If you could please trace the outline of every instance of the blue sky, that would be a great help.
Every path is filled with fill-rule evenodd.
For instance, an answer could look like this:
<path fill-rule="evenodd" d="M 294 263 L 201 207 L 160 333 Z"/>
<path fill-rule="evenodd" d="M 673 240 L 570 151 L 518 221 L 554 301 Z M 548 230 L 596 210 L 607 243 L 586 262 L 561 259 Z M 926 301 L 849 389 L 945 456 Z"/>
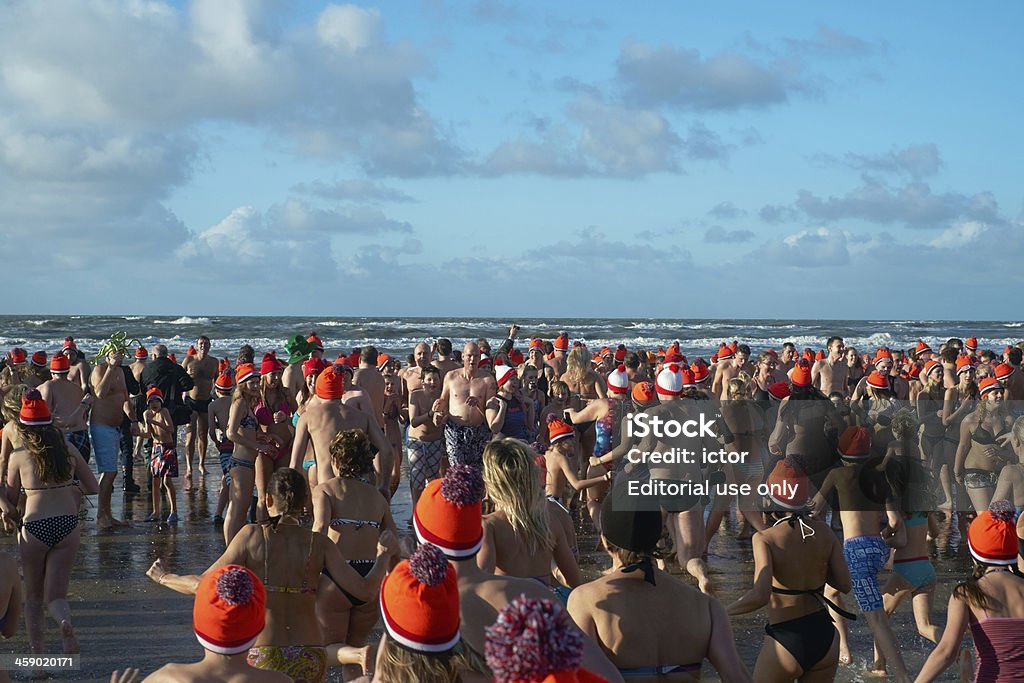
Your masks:
<path fill-rule="evenodd" d="M 0 228 L 9 244 L 34 244 L 4 266 L 16 296 L 4 312 L 365 315 L 1004 319 L 1004 297 L 978 297 L 979 285 L 1012 292 L 1024 287 L 1024 201 L 1018 174 L 1024 150 L 1016 116 L 1024 107 L 1017 75 L 1022 59 L 1019 4 L 1001 3 L 981 11 L 953 3 L 888 6 L 740 3 L 713 8 L 690 3 L 525 3 L 432 1 L 367 5 L 210 0 L 179 2 L 15 2 L 5 4 L 0 34 Z"/>

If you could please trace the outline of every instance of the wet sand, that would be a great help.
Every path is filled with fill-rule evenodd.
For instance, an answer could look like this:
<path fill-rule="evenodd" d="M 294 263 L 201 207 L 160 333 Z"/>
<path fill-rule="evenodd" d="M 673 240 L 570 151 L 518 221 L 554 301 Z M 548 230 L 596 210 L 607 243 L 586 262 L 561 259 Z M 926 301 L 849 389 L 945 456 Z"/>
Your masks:
<path fill-rule="evenodd" d="M 80 671 L 56 673 L 51 680 L 108 682 L 111 670 L 137 666 L 146 675 L 168 661 L 198 661 L 203 653 L 191 630 L 192 598 L 156 585 L 144 575 L 155 558 L 161 557 L 169 570 L 181 574 L 202 573 L 224 550 L 221 529 L 212 523 L 221 477 L 213 449 L 206 465 L 211 473 L 204 488 L 187 492 L 181 489 L 183 479 L 178 479 L 179 523 L 173 527 L 142 522 L 151 509 L 142 465 L 136 464 L 136 478 L 144 489 L 141 495 L 123 495 L 119 475 L 113 499 L 115 515 L 132 522 L 132 527 L 106 532 L 97 531 L 94 521 L 86 521 L 69 597 L 82 650 Z M 751 586 L 753 563 L 750 542 L 736 539 L 735 529 L 729 517 L 709 548 L 709 562 L 720 600 L 728 604 Z M 969 561 L 955 538 L 942 535 L 932 556 L 939 577 L 932 622 L 944 626 L 946 605 L 953 586 L 968 574 Z M 917 634 L 908 599 L 891 618 L 909 671 L 915 675 L 934 646 Z M 836 681 L 880 680 L 864 676 L 871 662 L 871 638 L 863 618 L 849 625 L 855 663 L 839 670 Z M 764 636 L 765 616 L 757 613 L 732 619 L 735 637 L 742 660 L 752 670 Z M 611 564 L 605 554 L 593 551 L 596 539 L 588 520 L 579 527 L 580 564 L 585 576 L 591 579 Z M 411 511 L 406 475 L 392 505 L 398 527 L 407 530 Z M 0 653 L 29 654 L 24 625 L 11 641 L 0 643 Z M 49 622 L 47 648 L 52 654 L 61 650 L 57 627 Z M 18 553 L 15 538 L 0 535 L 0 552 Z M 940 680 L 959 681 L 955 665 Z M 713 669 L 705 663 L 704 680 L 718 680 Z M 28 673 L 12 673 L 12 680 L 28 680 Z M 334 669 L 330 680 L 341 680 L 339 669 Z M 95 518 L 95 507 L 87 509 L 90 520 Z M 846 597 L 846 606 L 853 610 L 853 598 Z"/>

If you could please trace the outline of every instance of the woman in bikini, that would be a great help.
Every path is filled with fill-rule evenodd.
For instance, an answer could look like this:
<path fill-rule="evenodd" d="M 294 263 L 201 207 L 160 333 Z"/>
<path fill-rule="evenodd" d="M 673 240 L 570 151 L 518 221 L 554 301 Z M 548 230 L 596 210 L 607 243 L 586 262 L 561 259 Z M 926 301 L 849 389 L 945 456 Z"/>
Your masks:
<path fill-rule="evenodd" d="M 495 511 L 484 518 L 484 539 L 476 560 L 480 568 L 491 573 L 534 579 L 549 587 L 564 600 L 569 590 L 579 585 L 582 581 L 574 550 L 575 541 L 572 520 L 557 504 L 546 499 L 533 452 L 525 443 L 511 438 L 489 442 L 483 453 L 485 483 L 488 497 L 494 503 Z M 552 575 L 553 560 L 569 587 L 557 584 Z"/>
<path fill-rule="evenodd" d="M 568 611 L 580 629 L 597 642 L 629 683 L 681 683 L 699 680 L 703 660 L 708 659 L 723 681 L 742 682 L 752 680 L 738 654 L 728 618 L 721 604 L 671 575 L 656 568 L 652 557 L 661 535 L 662 524 L 660 511 L 633 511 L 624 504 L 625 498 L 614 491 L 604 500 L 602 540 L 613 566 L 602 576 L 577 588 L 569 597 Z"/>
<path fill-rule="evenodd" d="M 968 546 L 974 561 L 974 573 L 964 582 L 956 586 L 948 602 L 946 626 L 941 639 L 925 663 L 917 678 L 917 683 L 929 683 L 937 679 L 942 672 L 961 657 L 961 641 L 969 628 L 974 640 L 977 662 L 974 681 L 1024 681 L 1024 659 L 1020 656 L 1024 648 L 1024 579 L 1012 572 L 1017 559 L 1018 543 L 1014 523 L 1014 508 L 1006 501 L 994 501 L 990 510 L 982 511 L 968 529 Z"/>
<path fill-rule="evenodd" d="M 1019 519 L 1024 511 L 1024 417 L 1018 417 L 1013 424 L 1009 443 L 1016 457 L 1001 469 L 995 492 L 993 496 L 993 500 L 1008 500 L 1014 505 L 1016 514 Z"/>
<path fill-rule="evenodd" d="M 367 483 L 367 478 L 373 474 L 374 454 L 364 431 L 357 429 L 343 431 L 336 435 L 330 446 L 331 459 L 338 476 L 317 486 L 312 495 L 314 523 L 313 530 L 326 535 L 337 546 L 352 568 L 364 576 L 374 567 L 377 543 L 383 531 L 398 533 L 390 512 L 389 503 L 374 485 Z M 375 600 L 368 600 L 366 605 L 356 607 L 334 586 L 329 583 L 317 598 L 317 615 L 327 643 L 340 643 L 359 648 L 365 646 L 368 633 L 379 618 Z"/>
<path fill-rule="evenodd" d="M 1005 463 L 1015 458 L 1008 445 L 1012 419 L 1003 400 L 1004 392 L 1002 384 L 990 376 L 979 383 L 980 400 L 975 410 L 961 422 L 960 439 L 955 459 L 954 472 L 957 481 L 964 485 L 976 512 L 987 510 L 998 481 L 999 471 Z"/>
<path fill-rule="evenodd" d="M 944 501 L 938 505 L 940 510 L 952 510 L 954 487 L 953 466 L 960 439 L 960 430 L 963 420 L 975 410 L 979 396 L 975 368 L 969 356 L 960 356 L 956 362 L 957 385 L 945 390 L 942 414 L 942 421 L 945 431 L 943 440 L 937 449 L 932 463 L 943 491 Z M 962 489 L 957 493 L 962 497 L 957 505 L 957 509 L 964 509 L 965 502 Z M 966 532 L 966 525 L 962 531 Z"/>
<path fill-rule="evenodd" d="M 203 575 L 232 564 L 244 566 L 262 578 L 266 591 L 266 624 L 249 653 L 249 664 L 256 668 L 279 671 L 302 683 L 318 683 L 326 680 L 326 658 L 323 635 L 316 617 L 316 598 L 327 582 L 334 582 L 338 588 L 349 595 L 353 604 L 371 601 L 375 598 L 397 546 L 397 540 L 391 532 L 382 533 L 377 543 L 375 564 L 363 577 L 347 563 L 336 545 L 320 534 L 299 526 L 298 518 L 307 502 L 308 489 L 303 475 L 289 467 L 274 472 L 265 502 L 272 516 L 269 522 L 248 525 L 239 531 L 223 554 Z M 180 593 L 194 594 L 203 576 L 170 574 L 158 558 L 147 573 L 152 580 Z"/>
<path fill-rule="evenodd" d="M 70 576 L 80 542 L 78 509 L 83 496 L 98 494 L 98 482 L 79 452 L 65 441 L 59 430 L 53 427 L 49 408 L 36 389 L 24 392 L 18 421 L 9 423 L 4 431 L 13 448 L 8 464 L 6 488 L 7 501 L 13 508 L 23 487 L 26 493 L 25 508 L 19 535 L 19 547 L 26 591 L 26 620 L 32 654 L 49 652 L 44 645 L 46 612 L 60 625 L 64 654 L 79 653 L 79 644 L 74 632 L 67 595 Z"/>
<path fill-rule="evenodd" d="M 253 412 L 262 430 L 276 446 L 273 452 L 262 455 L 256 459 L 255 482 L 259 501 L 262 501 L 271 476 L 276 469 L 288 466 L 294 430 L 290 419 L 297 409 L 297 404 L 291 393 L 282 384 L 284 366 L 272 353 L 264 354 L 260 371 L 260 399 Z M 266 519 L 266 511 L 261 502 L 257 507 L 257 520 Z"/>
<path fill-rule="evenodd" d="M 754 570 L 754 587 L 727 608 L 729 615 L 746 614 L 769 604 L 767 633 L 755 666 L 754 681 L 833 681 L 838 665 L 840 638 L 826 606 L 842 611 L 824 598 L 823 591 L 826 583 L 844 594 L 851 590 L 851 580 L 840 541 L 825 522 L 810 518 L 806 505 L 809 493 L 809 482 L 799 459 L 789 456 L 777 464 L 768 478 L 769 484 L 785 482 L 791 490 L 772 494 L 763 502 L 769 527 L 753 536 Z M 851 619 L 856 615 L 845 613 Z"/>
<path fill-rule="evenodd" d="M 739 511 L 751 529 L 759 531 L 765 528 L 758 504 L 756 490 L 763 480 L 768 458 L 767 445 L 767 429 L 763 412 L 755 401 L 750 399 L 749 376 L 741 371 L 738 376 L 730 379 L 727 386 L 728 400 L 721 403 L 721 413 L 726 425 L 734 440 L 725 446 L 728 451 L 747 454 L 741 463 L 724 467 L 729 484 L 748 484 L 753 492 L 745 496 L 715 496 L 714 509 L 709 513 L 705 533 L 706 543 L 710 544 L 733 500 L 737 498 Z M 741 538 L 750 538 L 749 529 Z"/>
<path fill-rule="evenodd" d="M 777 358 L 772 352 L 766 351 L 760 354 L 757 360 L 754 374 L 748 386 L 750 396 L 766 410 L 770 400 L 770 395 L 768 389 L 774 384 L 780 380 L 777 370 Z"/>
<path fill-rule="evenodd" d="M 589 355 L 584 347 L 580 346 L 573 349 L 567 357 L 567 369 L 560 379 L 567 384 L 570 394 L 570 407 L 578 409 L 585 407 L 592 401 L 605 398 L 606 394 L 603 382 L 597 372 L 591 369 L 591 361 Z M 594 427 L 594 421 L 591 420 L 574 425 L 580 436 L 581 451 L 583 460 L 586 463 L 593 454 L 596 438 Z"/>
<path fill-rule="evenodd" d="M 236 383 L 228 416 L 227 437 L 234 445 L 231 458 L 231 483 L 230 500 L 224 525 L 225 544 L 229 545 L 237 532 L 243 527 L 251 503 L 255 481 L 255 471 L 257 456 L 262 453 L 268 455 L 275 453 L 278 448 L 261 432 L 254 412 L 260 400 L 260 376 L 252 363 L 243 363 L 236 367 Z"/>
<path fill-rule="evenodd" d="M 862 358 L 854 347 L 847 346 L 844 352 L 844 357 L 848 367 L 847 387 L 845 393 L 846 398 L 852 396 L 854 390 L 866 373 L 864 362 Z"/>

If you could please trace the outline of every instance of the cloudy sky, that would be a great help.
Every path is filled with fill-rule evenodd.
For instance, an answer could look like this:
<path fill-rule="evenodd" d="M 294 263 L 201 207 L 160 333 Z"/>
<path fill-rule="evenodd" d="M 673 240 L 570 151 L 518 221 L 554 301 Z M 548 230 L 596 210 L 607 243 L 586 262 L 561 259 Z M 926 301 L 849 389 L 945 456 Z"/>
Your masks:
<path fill-rule="evenodd" d="M 1006 295 L 1024 289 L 1024 193 L 1021 188 L 1021 4 L 1005 3 L 979 9 L 955 3 L 876 5 L 737 3 L 713 8 L 700 3 L 544 3 L 420 1 L 371 5 L 209 0 L 191 2 L 9 1 L 0 8 L 0 217 L 8 297 L 2 312 L 69 314 L 359 315 L 1006 319 Z"/>

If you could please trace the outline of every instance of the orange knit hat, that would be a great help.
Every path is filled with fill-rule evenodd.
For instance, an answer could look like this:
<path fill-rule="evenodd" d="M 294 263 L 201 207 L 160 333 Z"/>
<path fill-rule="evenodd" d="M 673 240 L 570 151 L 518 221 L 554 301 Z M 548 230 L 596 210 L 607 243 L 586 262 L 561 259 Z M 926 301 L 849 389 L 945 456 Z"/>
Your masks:
<path fill-rule="evenodd" d="M 229 393 L 235 388 L 235 381 L 230 374 L 225 374 L 218 375 L 218 377 L 215 383 L 215 387 L 218 392 Z"/>
<path fill-rule="evenodd" d="M 634 385 L 631 395 L 634 402 L 643 404 L 654 402 L 657 400 L 655 385 L 650 382 L 641 382 Z"/>
<path fill-rule="evenodd" d="M 326 400 L 341 399 L 344 394 L 344 379 L 343 370 L 338 366 L 331 366 L 320 373 L 317 377 L 315 385 L 315 392 L 318 397 Z"/>
<path fill-rule="evenodd" d="M 868 428 L 851 426 L 846 428 L 840 437 L 838 443 L 838 450 L 841 457 L 851 459 L 860 459 L 870 455 L 872 440 L 871 432 Z"/>
<path fill-rule="evenodd" d="M 809 495 L 809 479 L 802 464 L 793 456 L 787 456 L 784 460 L 778 461 L 766 480 L 769 487 L 768 498 L 774 503 L 787 510 L 801 510 L 805 508 Z"/>
<path fill-rule="evenodd" d="M 871 387 L 884 390 L 889 390 L 890 388 L 889 382 L 887 377 L 882 375 L 876 371 L 874 371 L 867 377 L 867 384 Z"/>
<path fill-rule="evenodd" d="M 548 425 L 549 443 L 552 444 L 565 439 L 571 438 L 575 436 L 575 432 L 572 426 L 559 419 L 552 414 L 547 417 Z"/>
<path fill-rule="evenodd" d="M 791 372 L 791 384 L 795 387 L 799 387 L 803 388 L 812 386 L 812 371 L 811 364 L 805 359 L 800 359 L 794 366 Z"/>
<path fill-rule="evenodd" d="M 702 384 L 706 382 L 710 376 L 710 372 L 706 363 L 701 359 L 696 359 L 691 366 L 691 370 L 694 375 L 694 380 L 697 385 Z"/>
<path fill-rule="evenodd" d="M 1014 373 L 1015 369 L 1012 365 L 1004 362 L 996 366 L 994 370 L 994 377 L 1001 382 L 1005 381 L 1008 378 Z"/>
<path fill-rule="evenodd" d="M 236 384 L 241 384 L 247 380 L 257 375 L 257 371 L 255 365 L 251 363 L 243 363 L 236 366 L 235 378 Z"/>
<path fill-rule="evenodd" d="M 729 345 L 721 344 L 717 353 L 717 357 L 718 361 L 721 361 L 731 359 L 734 355 L 734 351 Z"/>
<path fill-rule="evenodd" d="M 324 352 L 324 347 L 322 342 L 320 338 L 314 333 L 307 337 L 306 341 L 314 345 L 315 349 Z"/>
<path fill-rule="evenodd" d="M 480 470 L 468 465 L 453 465 L 442 479 L 435 479 L 427 484 L 414 509 L 413 526 L 417 537 L 421 543 L 429 543 L 438 547 L 450 558 L 466 558 L 475 555 L 480 549 L 483 537 L 481 501 L 484 493 L 484 483 Z"/>
<path fill-rule="evenodd" d="M 957 375 L 970 370 L 974 369 L 974 364 L 969 356 L 964 355 L 957 358 L 956 365 L 956 371 Z"/>
<path fill-rule="evenodd" d="M 916 345 L 915 350 L 915 355 L 919 356 L 924 353 L 933 353 L 932 349 L 927 343 L 922 340 L 919 340 Z"/>
<path fill-rule="evenodd" d="M 52 417 L 48 406 L 41 396 L 40 392 L 35 389 L 30 389 L 24 392 L 22 399 L 22 405 L 19 415 L 19 420 L 23 425 L 30 426 L 37 426 L 48 425 L 52 423 Z"/>
<path fill-rule="evenodd" d="M 979 562 L 992 565 L 1016 565 L 1018 550 L 1018 541 L 1015 522 L 1015 510 L 1012 504 L 1004 500 L 998 500 L 991 503 L 989 508 L 978 515 L 968 528 L 968 545 L 972 556 Z"/>
<path fill-rule="evenodd" d="M 425 544 L 416 550 L 409 559 L 398 564 L 384 580 L 380 594 L 381 611 L 387 634 L 400 645 L 413 651 L 438 654 L 448 652 L 458 644 L 460 639 L 459 595 L 456 574 L 442 551 L 433 545 Z"/>
<path fill-rule="evenodd" d="M 154 399 L 160 401 L 162 405 L 165 399 L 161 390 L 155 386 L 151 386 L 146 392 L 146 398 L 147 404 Z"/>
<path fill-rule="evenodd" d="M 1003 391 L 1003 384 L 993 377 L 987 377 L 978 384 L 980 396 L 984 397 L 987 394 L 993 391 Z"/>
<path fill-rule="evenodd" d="M 582 633 L 571 625 L 564 608 L 558 601 L 520 596 L 503 608 L 493 626 L 486 627 L 485 657 L 497 683 L 607 683 L 606 679 L 581 668 L 584 641 Z"/>
<path fill-rule="evenodd" d="M 70 363 L 67 357 L 62 354 L 55 354 L 50 361 L 50 372 L 57 374 L 68 373 L 70 368 Z"/>
<path fill-rule="evenodd" d="M 978 339 L 975 337 L 969 337 L 965 342 L 965 348 L 973 352 L 978 349 Z"/>
<path fill-rule="evenodd" d="M 560 351 L 564 352 L 568 351 L 569 345 L 569 341 L 568 334 L 563 332 L 558 335 L 555 340 L 553 346 L 556 351 Z"/>
<path fill-rule="evenodd" d="M 243 566 L 231 564 L 206 574 L 196 590 L 193 614 L 193 626 L 198 641 L 206 649 L 218 654 L 231 655 L 246 652 L 253 644 L 265 625 L 266 592 L 263 584 L 253 572 Z"/>
<path fill-rule="evenodd" d="M 923 367 L 920 372 L 920 377 L 926 378 L 931 372 L 937 368 L 941 370 L 941 364 L 934 360 L 929 360 L 924 363 Z"/>
<path fill-rule="evenodd" d="M 46 352 L 42 351 L 38 351 L 32 354 L 31 361 L 31 365 L 40 368 L 45 368 L 47 364 L 47 356 Z"/>
<path fill-rule="evenodd" d="M 144 359 L 148 357 L 148 352 L 145 347 L 140 345 L 135 351 L 134 355 L 136 359 Z"/>

